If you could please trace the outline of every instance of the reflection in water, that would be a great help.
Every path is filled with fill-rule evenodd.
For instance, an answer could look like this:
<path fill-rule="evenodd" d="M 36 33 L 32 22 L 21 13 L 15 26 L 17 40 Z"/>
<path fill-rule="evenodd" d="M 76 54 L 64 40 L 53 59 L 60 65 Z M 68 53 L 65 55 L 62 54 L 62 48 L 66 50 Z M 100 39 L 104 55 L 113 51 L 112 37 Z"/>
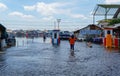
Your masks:
<path fill-rule="evenodd" d="M 119 52 L 120 54 L 120 49 L 118 48 L 105 48 L 106 51 L 111 52 Z"/>
<path fill-rule="evenodd" d="M 70 50 L 70 55 L 74 57 L 75 57 L 74 50 Z"/>
<path fill-rule="evenodd" d="M 0 71 L 2 68 L 3 67 L 5 66 L 5 58 L 4 54 L 0 54 Z"/>
<path fill-rule="evenodd" d="M 94 44 L 93 43 L 94 47 L 92 48 L 86 48 L 84 42 L 76 42 L 76 50 L 72 52 L 69 47 L 69 42 L 67 41 L 61 41 L 61 42 L 60 46 L 51 46 L 53 45 L 49 43 L 49 40 L 44 43 L 43 42 L 42 38 L 34 39 L 33 44 L 31 40 L 22 39 L 18 38 L 20 39 L 16 39 L 19 41 L 19 46 L 21 46 L 23 40 L 25 44 L 21 47 L 14 47 L 7 49 L 4 54 L 0 54 L 0 76 L 66 76 L 64 75 L 71 76 L 95 76 L 100 75 L 98 76 L 103 76 L 103 74 L 106 76 L 106 70 L 110 75 L 112 71 L 114 74 L 117 74 L 120 68 L 120 67 L 118 67 L 120 64 L 120 60 L 119 62 L 120 56 L 120 55 L 116 53 L 108 53 L 108 52 L 113 52 L 118 50 L 113 48 L 105 48 L 105 49 L 101 46 Z M 109 66 L 110 68 L 110 72 L 108 67 L 108 69 L 105 68 Z M 116 69 L 115 67 L 114 69 L 114 66 L 118 68 Z M 114 76 L 118 76 L 116 75 L 111 75 Z M 103 73 L 102 75 L 100 74 Z M 28 44 L 27 42 L 28 40 Z M 107 52 L 105 51 L 109 51 Z M 111 69 L 112 67 L 112 70 Z M 114 70 L 115 69 L 115 72 Z M 4 75 L 1 75 L 2 74 Z"/>
<path fill-rule="evenodd" d="M 112 48 L 105 48 L 106 51 L 111 52 L 112 52 Z"/>
<path fill-rule="evenodd" d="M 70 50 L 69 61 L 71 62 L 75 62 L 76 59 L 75 56 L 74 50 Z"/>
<path fill-rule="evenodd" d="M 43 38 L 39 37 L 41 38 L 36 38 L 32 39 L 28 38 L 16 38 L 16 46 L 18 47 L 23 46 L 21 47 L 25 46 L 28 46 L 32 44 L 40 43 L 44 43 L 43 40 Z M 50 39 L 51 40 L 52 39 L 48 38 L 47 38 L 45 43 L 51 43 Z"/>
<path fill-rule="evenodd" d="M 114 51 L 120 53 L 120 49 L 118 48 L 114 48 Z"/>

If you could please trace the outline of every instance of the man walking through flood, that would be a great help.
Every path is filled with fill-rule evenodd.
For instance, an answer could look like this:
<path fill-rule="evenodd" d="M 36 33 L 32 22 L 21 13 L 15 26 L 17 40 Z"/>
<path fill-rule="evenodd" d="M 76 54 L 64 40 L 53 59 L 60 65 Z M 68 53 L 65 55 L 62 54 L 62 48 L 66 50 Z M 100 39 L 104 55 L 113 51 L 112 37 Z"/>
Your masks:
<path fill-rule="evenodd" d="M 76 39 L 73 34 L 69 39 L 70 46 L 71 54 L 72 55 L 74 55 L 74 46 Z"/>

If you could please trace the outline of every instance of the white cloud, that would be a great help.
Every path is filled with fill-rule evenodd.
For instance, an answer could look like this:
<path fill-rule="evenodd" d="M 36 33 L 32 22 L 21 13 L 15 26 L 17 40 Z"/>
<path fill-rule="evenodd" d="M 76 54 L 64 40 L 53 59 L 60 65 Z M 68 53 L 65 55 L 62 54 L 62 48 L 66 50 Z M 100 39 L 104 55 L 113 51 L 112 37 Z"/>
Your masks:
<path fill-rule="evenodd" d="M 48 4 L 43 2 L 39 2 L 34 5 L 30 6 L 24 6 L 24 9 L 27 11 L 37 11 L 37 12 L 41 14 L 39 15 L 45 16 L 44 20 L 48 20 L 46 19 L 50 20 L 48 19 L 54 19 L 52 18 L 56 15 L 64 15 L 74 18 L 78 18 L 85 19 L 87 18 L 83 15 L 79 14 L 74 14 L 72 13 L 72 9 L 70 8 L 64 8 L 67 6 L 71 5 L 71 3 L 50 3 Z"/>
<path fill-rule="evenodd" d="M 13 16 L 15 16 L 23 18 L 34 18 L 34 16 L 30 15 L 26 15 L 22 13 L 18 12 L 13 12 L 8 15 Z"/>
<path fill-rule="evenodd" d="M 54 20 L 54 17 L 50 16 L 48 17 L 41 18 L 43 19 L 41 20 L 48 21 Z"/>
<path fill-rule="evenodd" d="M 105 3 L 108 4 L 120 3 L 120 0 L 105 0 Z"/>
<path fill-rule="evenodd" d="M 1 3 L 0 4 L 0 11 L 3 11 L 7 9 L 8 8 L 5 4 Z"/>
<path fill-rule="evenodd" d="M 24 6 L 24 9 L 30 11 L 36 10 L 35 9 L 35 7 L 37 6 Z"/>
<path fill-rule="evenodd" d="M 71 4 L 69 3 L 50 3 L 48 4 L 43 2 L 39 2 L 34 5 L 30 6 L 24 6 L 24 9 L 28 11 L 34 11 L 34 10 L 38 12 L 43 16 L 51 16 L 57 14 L 63 14 L 71 11 L 68 9 L 63 9 L 65 5 L 66 6 Z"/>
<path fill-rule="evenodd" d="M 59 10 L 61 13 L 60 7 L 64 6 L 64 4 L 59 3 L 55 3 L 47 4 L 43 2 L 39 2 L 34 5 L 32 6 L 24 6 L 24 9 L 30 11 L 36 10 L 38 12 L 42 15 L 45 16 L 51 16 L 51 15 L 59 13 Z"/>
<path fill-rule="evenodd" d="M 84 15 L 78 14 L 70 14 L 71 17 L 74 18 L 86 19 L 87 19 Z"/>
<path fill-rule="evenodd" d="M 57 9 L 56 10 L 56 6 L 52 4 L 46 4 L 42 2 L 43 3 L 38 3 L 36 7 L 37 9 L 36 10 L 41 13 L 41 14 L 45 16 L 49 16 L 55 14 Z"/>

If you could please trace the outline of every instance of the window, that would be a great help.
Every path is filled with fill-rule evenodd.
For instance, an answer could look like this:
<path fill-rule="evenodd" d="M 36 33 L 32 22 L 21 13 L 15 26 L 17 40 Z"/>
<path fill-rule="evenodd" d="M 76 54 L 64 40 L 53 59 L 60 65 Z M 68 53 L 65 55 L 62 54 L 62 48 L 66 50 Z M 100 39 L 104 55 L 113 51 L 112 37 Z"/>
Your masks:
<path fill-rule="evenodd" d="M 57 33 L 54 33 L 54 38 L 57 38 Z"/>

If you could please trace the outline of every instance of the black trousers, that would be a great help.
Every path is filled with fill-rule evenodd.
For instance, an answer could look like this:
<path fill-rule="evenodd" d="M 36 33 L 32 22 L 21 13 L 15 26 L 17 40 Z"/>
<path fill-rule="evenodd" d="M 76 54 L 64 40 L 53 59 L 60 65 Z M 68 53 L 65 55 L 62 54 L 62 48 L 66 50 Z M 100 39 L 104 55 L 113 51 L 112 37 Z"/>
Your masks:
<path fill-rule="evenodd" d="M 70 44 L 70 49 L 73 50 L 74 50 L 74 44 Z"/>

